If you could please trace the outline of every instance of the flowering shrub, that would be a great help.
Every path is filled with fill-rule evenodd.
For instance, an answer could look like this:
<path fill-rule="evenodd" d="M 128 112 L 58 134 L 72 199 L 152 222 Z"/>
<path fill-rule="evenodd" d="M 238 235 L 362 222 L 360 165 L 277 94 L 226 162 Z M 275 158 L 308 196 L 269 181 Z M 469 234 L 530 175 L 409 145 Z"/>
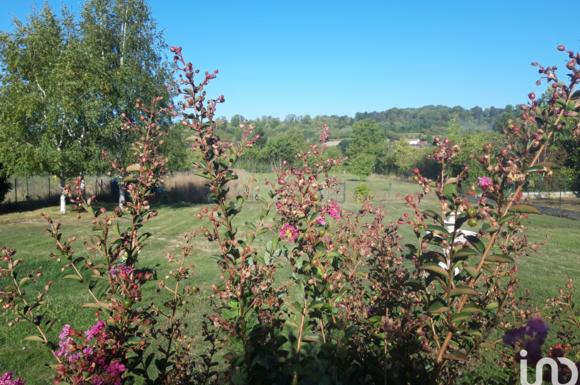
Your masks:
<path fill-rule="evenodd" d="M 46 329 L 56 322 L 43 308 L 52 283 L 47 282 L 33 295 L 23 287 L 44 277 L 39 273 L 22 274 L 15 250 L 1 249 L 2 307 L 14 322 L 27 321 L 35 333 L 26 339 L 43 343 L 54 353 L 55 382 L 98 385 L 134 383 L 173 384 L 251 383 L 255 384 L 362 383 L 444 384 L 458 383 L 497 333 L 505 334 L 503 349 L 525 348 L 537 358 L 549 335 L 543 318 L 561 327 L 549 355 L 567 354 L 578 347 L 573 337 L 577 324 L 570 284 L 541 314 L 518 295 L 517 262 L 537 245 L 529 245 L 521 219 L 534 212 L 521 195 L 529 175 L 550 173 L 542 158 L 555 135 L 580 134 L 579 103 L 572 98 L 579 79 L 579 55 L 569 51 L 570 84 L 558 80 L 555 67 L 538 67 L 550 87 L 542 99 L 531 93 L 520 119 L 509 123 L 503 146 L 485 145 L 479 160 L 486 174 L 473 176 L 467 166 L 455 173 L 450 165 L 462 149 L 447 138 L 435 138 L 432 159 L 440 173 L 429 179 L 418 169 L 412 170 L 420 191 L 404 198 L 409 211 L 393 223 L 386 223 L 383 210 L 365 198 L 359 210 L 351 212 L 329 198 L 337 183 L 331 171 L 343 161 L 325 156 L 328 127 L 323 127 L 319 144 L 314 144 L 293 163 L 281 163 L 267 197 L 258 197 L 261 209 L 254 222 L 239 230 L 237 216 L 244 210 L 247 194 L 232 196 L 228 185 L 238 177 L 234 169 L 237 160 L 256 141 L 249 126 L 239 143 L 226 143 L 219 138 L 214 117 L 223 95 L 210 100 L 205 89 L 218 72 L 202 75 L 183 56 L 180 47 L 171 48 L 178 77 L 175 86 L 177 106 L 167 105 L 157 98 L 149 105 L 136 102 L 142 113 L 137 121 L 125 121 L 124 128 L 135 132 L 139 138 L 134 144 L 134 164 L 124 169 L 113 160 L 113 169 L 121 176 L 132 199 L 112 212 L 96 207 L 94 197 L 86 197 L 79 181 L 66 189 L 78 208 L 93 219 L 95 234 L 84 252 L 76 251 L 75 238 L 63 239 L 61 225 L 47 216 L 48 229 L 56 244 L 55 259 L 72 285 L 80 285 L 93 300 L 85 306 L 96 310 L 96 322 L 83 332 L 67 324 L 62 327 L 58 340 L 52 341 Z M 199 211 L 205 224 L 188 236 L 179 256 L 169 255 L 170 272 L 160 280 L 155 269 L 143 265 L 139 257 L 151 235 L 143 226 L 157 214 L 151 203 L 165 172 L 166 160 L 159 154 L 169 119 L 177 120 L 192 130 L 193 148 L 198 153 L 194 167 L 206 180 L 212 203 Z M 189 259 L 193 251 L 192 238 L 203 237 L 214 245 L 221 279 L 213 286 L 212 311 L 207 315 L 194 314 L 187 301 L 195 293 Z M 510 372 L 514 367 L 514 354 L 497 348 L 498 366 Z M 200 318 L 203 345 L 191 335 L 186 323 L 195 316 Z M 143 287 L 155 284 L 159 301 L 144 300 Z M 8 384 L 22 384 L 8 373 L 0 379 Z M 400 229 L 411 228 L 412 240 L 403 240 Z M 436 197 L 436 209 L 425 205 L 426 197 Z"/>
<path fill-rule="evenodd" d="M 6 372 L 0 376 L 0 385 L 24 385 L 24 383 L 22 379 L 17 378 L 13 378 L 13 373 L 10 372 Z"/>

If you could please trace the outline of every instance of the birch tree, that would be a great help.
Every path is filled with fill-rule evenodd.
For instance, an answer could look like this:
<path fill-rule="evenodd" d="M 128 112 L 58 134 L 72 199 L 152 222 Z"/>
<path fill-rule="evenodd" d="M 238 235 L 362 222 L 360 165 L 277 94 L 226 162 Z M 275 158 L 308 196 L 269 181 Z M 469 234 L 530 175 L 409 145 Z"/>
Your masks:
<path fill-rule="evenodd" d="M 63 19 L 58 19 L 49 7 L 45 6 L 41 12 L 30 17 L 27 23 L 16 21 L 15 32 L 0 36 L 0 56 L 2 65 L 0 95 L 0 160 L 10 173 L 31 174 L 45 172 L 58 176 L 63 189 L 67 178 L 92 170 L 97 163 L 98 153 L 96 142 L 99 135 L 99 123 L 102 113 L 102 100 L 92 85 L 97 80 L 93 75 L 90 61 L 72 17 L 64 11 Z M 61 214 L 65 212 L 65 198 L 63 190 L 60 201 Z"/>

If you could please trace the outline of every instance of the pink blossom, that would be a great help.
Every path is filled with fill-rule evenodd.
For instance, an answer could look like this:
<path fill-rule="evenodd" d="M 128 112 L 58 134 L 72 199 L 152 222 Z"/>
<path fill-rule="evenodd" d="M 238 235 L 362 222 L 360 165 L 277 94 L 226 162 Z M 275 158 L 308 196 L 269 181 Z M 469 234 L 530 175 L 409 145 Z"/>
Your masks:
<path fill-rule="evenodd" d="M 71 336 L 71 327 L 69 324 L 65 324 L 62 329 L 59 335 L 59 339 L 62 340 L 66 339 L 67 337 Z"/>
<path fill-rule="evenodd" d="M 293 242 L 297 239 L 299 235 L 299 231 L 298 230 L 294 225 L 287 223 L 280 228 L 279 235 L 281 239 Z"/>
<path fill-rule="evenodd" d="M 134 271 L 134 268 L 123 263 L 119 263 L 111 267 L 110 272 L 111 276 L 116 277 L 114 276 L 119 276 L 122 278 L 126 278 L 130 276 Z"/>
<path fill-rule="evenodd" d="M 316 221 L 319 225 L 324 226 L 326 225 L 326 221 L 323 215 L 319 215 L 316 219 Z"/>
<path fill-rule="evenodd" d="M 99 320 L 85 332 L 85 335 L 88 340 L 91 340 L 101 333 L 105 328 L 105 322 L 101 320 Z"/>
<path fill-rule="evenodd" d="M 108 366 L 106 370 L 107 374 L 108 374 L 113 377 L 119 376 L 125 372 L 126 368 L 123 364 L 118 361 L 112 361 Z"/>
<path fill-rule="evenodd" d="M 487 190 L 488 189 L 492 186 L 493 182 L 491 178 L 487 176 L 482 176 L 484 177 L 479 177 L 478 180 L 479 185 L 483 190 Z"/>
<path fill-rule="evenodd" d="M 0 375 L 0 385 L 24 385 L 24 381 L 23 380 L 19 378 L 17 379 L 13 378 L 13 373 L 9 372 L 3 373 L 5 374 Z"/>
<path fill-rule="evenodd" d="M 326 208 L 326 213 L 331 217 L 337 220 L 341 218 L 341 209 L 336 202 L 330 202 Z"/>

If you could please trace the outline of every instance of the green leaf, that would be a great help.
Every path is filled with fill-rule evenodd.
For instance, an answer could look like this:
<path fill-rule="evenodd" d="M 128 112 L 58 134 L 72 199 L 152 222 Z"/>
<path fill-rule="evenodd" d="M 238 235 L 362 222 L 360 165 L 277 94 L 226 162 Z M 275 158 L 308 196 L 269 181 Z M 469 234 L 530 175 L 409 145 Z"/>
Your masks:
<path fill-rule="evenodd" d="M 481 254 L 483 254 L 485 250 L 485 243 L 480 239 L 475 236 L 468 236 L 467 239 L 472 246 Z"/>
<path fill-rule="evenodd" d="M 434 315 L 436 315 L 444 313 L 448 311 L 449 307 L 445 305 L 443 301 L 441 300 L 435 300 L 429 307 L 429 312 Z"/>
<path fill-rule="evenodd" d="M 446 281 L 448 278 L 448 271 L 447 271 L 438 265 L 436 264 L 427 264 L 422 266 L 422 269 L 438 275 L 445 279 Z"/>
<path fill-rule="evenodd" d="M 454 314 L 453 314 L 451 318 L 453 323 L 458 323 L 467 320 L 471 319 L 472 315 L 471 313 L 465 312 L 461 311 L 463 312 L 461 312 Z"/>
<path fill-rule="evenodd" d="M 466 304 L 462 310 L 463 314 L 464 313 L 472 314 L 480 312 L 483 310 L 481 308 L 474 304 Z"/>
<path fill-rule="evenodd" d="M 473 255 L 477 255 L 479 253 L 475 250 L 467 247 L 465 247 L 460 250 L 459 250 L 452 254 L 452 257 L 453 261 L 460 260 L 464 260 Z"/>
<path fill-rule="evenodd" d="M 67 279 L 76 280 L 80 282 L 84 281 L 83 280 L 82 278 L 75 274 L 68 274 L 70 275 L 66 275 L 62 278 Z"/>
<path fill-rule="evenodd" d="M 443 194 L 446 198 L 451 200 L 452 199 L 457 195 L 457 185 L 453 183 L 452 183 L 444 186 L 442 192 L 443 190 Z"/>
<path fill-rule="evenodd" d="M 493 311 L 497 309 L 499 305 L 500 304 L 496 301 L 497 302 L 493 302 L 487 305 L 485 309 L 491 311 Z"/>
<path fill-rule="evenodd" d="M 441 233 L 446 235 L 447 237 L 449 234 L 449 233 L 443 226 L 435 225 L 428 225 L 426 228 L 427 231 L 430 231 L 436 233 Z"/>
<path fill-rule="evenodd" d="M 459 286 L 451 290 L 450 294 L 452 295 L 450 296 L 457 296 L 462 295 L 475 296 L 479 295 L 479 292 L 472 288 L 465 286 Z"/>
<path fill-rule="evenodd" d="M 476 277 L 477 276 L 477 272 L 475 267 L 467 264 L 463 264 L 463 267 L 466 272 L 472 277 Z"/>

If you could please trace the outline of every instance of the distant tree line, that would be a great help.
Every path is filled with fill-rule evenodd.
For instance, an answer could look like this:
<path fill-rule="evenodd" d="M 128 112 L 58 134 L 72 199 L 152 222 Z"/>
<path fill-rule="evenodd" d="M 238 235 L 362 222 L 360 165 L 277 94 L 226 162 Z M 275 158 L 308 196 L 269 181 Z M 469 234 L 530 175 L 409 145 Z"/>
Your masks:
<path fill-rule="evenodd" d="M 267 165 L 276 165 L 282 161 L 293 162 L 299 152 L 304 151 L 310 143 L 317 142 L 321 126 L 326 123 L 331 127 L 332 155 L 348 157 L 345 167 L 348 171 L 363 177 L 373 173 L 407 175 L 414 166 L 428 167 L 430 163 L 426 157 L 430 150 L 428 146 L 417 148 L 408 143 L 409 139 L 419 139 L 430 144 L 434 135 L 446 135 L 450 129 L 459 137 L 468 133 L 471 138 L 468 144 L 472 142 L 482 143 L 506 126 L 508 121 L 517 117 L 518 109 L 509 105 L 504 108 L 479 108 L 465 109 L 461 107 L 429 106 L 403 109 L 394 108 L 380 112 L 357 113 L 354 117 L 332 115 L 310 116 L 289 115 L 283 119 L 267 116 L 252 120 L 246 120 L 242 115 L 233 115 L 231 119 L 221 118 L 219 124 L 219 133 L 227 140 L 234 141 L 240 139 L 244 125 L 252 125 L 260 138 L 253 150 L 246 154 L 242 165 L 265 165 L 261 169 L 267 169 Z"/>

